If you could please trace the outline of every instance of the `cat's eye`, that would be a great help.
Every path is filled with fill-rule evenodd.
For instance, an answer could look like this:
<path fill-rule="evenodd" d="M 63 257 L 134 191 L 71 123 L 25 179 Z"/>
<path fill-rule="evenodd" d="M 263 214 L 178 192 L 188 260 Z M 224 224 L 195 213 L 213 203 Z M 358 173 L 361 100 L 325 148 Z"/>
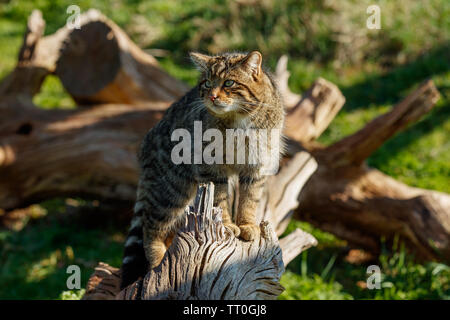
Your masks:
<path fill-rule="evenodd" d="M 204 84 L 205 87 L 207 88 L 211 88 L 212 86 L 212 85 L 211 81 L 207 80 L 206 80 Z"/>
<path fill-rule="evenodd" d="M 224 87 L 231 87 L 235 82 L 232 80 L 226 80 L 224 83 Z"/>

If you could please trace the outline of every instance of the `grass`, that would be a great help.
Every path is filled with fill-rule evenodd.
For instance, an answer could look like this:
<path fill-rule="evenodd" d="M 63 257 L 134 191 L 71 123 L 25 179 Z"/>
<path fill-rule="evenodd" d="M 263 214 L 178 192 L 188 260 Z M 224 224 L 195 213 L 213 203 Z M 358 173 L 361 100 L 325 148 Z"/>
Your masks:
<path fill-rule="evenodd" d="M 368 164 L 412 186 L 437 190 L 450 193 L 450 18 L 448 1 L 434 0 L 419 4 L 415 1 L 375 1 L 382 9 L 382 31 L 364 29 L 366 1 L 339 2 L 339 7 L 328 6 L 325 1 L 265 1 L 259 6 L 238 6 L 234 1 L 214 0 L 209 2 L 193 1 L 82 0 L 75 3 L 84 11 L 91 7 L 97 8 L 121 26 L 141 47 L 165 49 L 169 54 L 159 58 L 162 67 L 176 77 L 192 85 L 196 82 L 197 73 L 186 59 L 188 50 L 215 51 L 261 49 L 268 67 L 273 69 L 280 54 L 289 53 L 290 86 L 292 91 L 303 92 L 319 76 L 336 83 L 346 97 L 347 103 L 318 141 L 330 144 L 357 130 L 370 120 L 388 110 L 427 78 L 433 79 L 442 96 L 433 110 L 417 123 L 390 139 L 368 159 Z M 120 266 L 125 225 L 100 225 L 77 220 L 66 211 L 65 199 L 55 199 L 40 205 L 40 213 L 29 219 L 21 230 L 0 229 L 0 298 L 19 299 L 78 299 L 83 291 L 66 289 L 67 265 L 78 264 L 82 271 L 82 288 L 98 260 Z M 393 251 L 384 250 L 381 255 L 359 263 L 349 261 L 347 243 L 315 228 L 297 221 L 290 223 L 288 231 L 298 226 L 313 234 L 319 241 L 319 246 L 310 249 L 291 262 L 281 280 L 286 289 L 279 299 L 450 299 L 450 271 L 448 265 L 436 263 L 417 264 L 399 244 Z M 0 79 L 14 67 L 28 16 L 34 8 L 42 9 L 47 25 L 45 34 L 51 34 L 64 24 L 68 16 L 64 10 L 75 2 L 68 0 L 42 0 L 22 1 L 13 0 L 0 4 Z M 34 97 L 34 102 L 44 108 L 73 108 L 75 104 L 55 76 L 46 78 L 40 93 Z M 382 272 L 382 287 L 379 291 L 366 288 L 367 267 L 371 264 L 379 265 Z M 348 37 L 349 42 L 335 40 L 337 35 Z"/>
<path fill-rule="evenodd" d="M 421 264 L 415 263 L 412 257 L 407 254 L 403 246 L 396 244 L 393 251 L 383 250 L 379 257 L 372 257 L 363 262 L 357 262 L 348 258 L 348 249 L 343 241 L 329 234 L 313 228 L 305 222 L 291 222 L 286 232 L 298 227 L 311 233 L 318 239 L 319 245 L 304 252 L 287 266 L 287 272 L 283 275 L 281 283 L 286 289 L 279 299 L 397 299 L 401 300 L 410 299 L 450 299 L 450 267 L 446 264 L 431 262 Z M 367 271 L 370 265 L 376 265 L 380 267 L 381 275 L 381 289 L 369 289 L 366 282 L 370 275 Z"/>
<path fill-rule="evenodd" d="M 17 299 L 29 298 L 36 299 L 58 299 L 63 291 L 67 291 L 66 281 L 69 275 L 66 271 L 67 267 L 74 264 L 81 267 L 81 280 L 84 287 L 98 261 L 102 260 L 112 265 L 120 265 L 124 237 L 122 232 L 110 225 L 97 228 L 88 227 L 77 219 L 65 212 L 64 202 L 60 200 L 55 200 L 41 204 L 44 209 L 44 214 L 35 219 L 31 219 L 23 230 L 17 232 L 9 230 L 0 231 L 0 281 L 1 285 L 0 298 Z"/>

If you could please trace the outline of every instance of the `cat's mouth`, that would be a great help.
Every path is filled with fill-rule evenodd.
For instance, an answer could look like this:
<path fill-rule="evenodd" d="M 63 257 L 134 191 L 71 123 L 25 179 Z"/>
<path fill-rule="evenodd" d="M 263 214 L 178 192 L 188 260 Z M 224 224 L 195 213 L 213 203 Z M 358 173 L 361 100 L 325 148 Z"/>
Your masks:
<path fill-rule="evenodd" d="M 231 105 L 225 104 L 217 100 L 213 102 L 209 101 L 206 104 L 207 108 L 213 113 L 219 115 L 223 115 L 231 111 L 233 111 L 233 106 Z"/>

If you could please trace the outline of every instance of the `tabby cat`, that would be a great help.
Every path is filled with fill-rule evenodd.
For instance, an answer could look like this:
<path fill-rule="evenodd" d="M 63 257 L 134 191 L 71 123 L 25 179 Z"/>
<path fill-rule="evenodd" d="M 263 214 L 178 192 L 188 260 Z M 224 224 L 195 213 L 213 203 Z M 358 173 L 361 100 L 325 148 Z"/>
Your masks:
<path fill-rule="evenodd" d="M 189 163 L 174 164 L 171 157 L 173 149 L 178 142 L 172 140 L 172 133 L 177 129 L 185 129 L 193 135 L 194 121 L 201 121 L 203 132 L 211 128 L 220 130 L 225 138 L 227 129 L 282 129 L 284 121 L 284 110 L 279 92 L 271 76 L 262 69 L 262 56 L 257 50 L 247 54 L 237 53 L 227 53 L 216 56 L 210 56 L 191 52 L 191 59 L 201 72 L 200 82 L 183 97 L 168 108 L 160 122 L 148 132 L 142 144 L 139 156 L 141 171 L 133 217 L 126 242 L 122 267 L 122 289 L 146 274 L 148 269 L 159 265 L 166 251 L 166 240 L 174 230 L 183 217 L 184 209 L 193 199 L 199 184 L 211 181 L 215 184 L 214 206 L 222 208 L 223 224 L 243 240 L 250 241 L 260 236 L 256 219 L 255 212 L 262 194 L 266 176 L 262 171 L 262 160 L 256 164 L 229 164 L 224 159 L 223 164 Z M 228 179 L 233 176 L 239 178 L 239 187 L 238 208 L 234 225 L 230 213 L 228 201 Z M 281 137 L 278 136 L 277 144 L 281 147 Z M 270 149 L 274 144 L 268 143 Z"/>

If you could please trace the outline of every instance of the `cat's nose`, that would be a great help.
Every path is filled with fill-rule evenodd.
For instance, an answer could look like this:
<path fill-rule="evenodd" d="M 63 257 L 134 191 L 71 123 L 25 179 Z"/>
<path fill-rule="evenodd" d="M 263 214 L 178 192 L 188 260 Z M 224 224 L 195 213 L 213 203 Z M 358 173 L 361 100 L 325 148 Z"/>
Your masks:
<path fill-rule="evenodd" d="M 215 95 L 209 95 L 209 99 L 213 102 L 217 99 L 217 96 Z"/>

